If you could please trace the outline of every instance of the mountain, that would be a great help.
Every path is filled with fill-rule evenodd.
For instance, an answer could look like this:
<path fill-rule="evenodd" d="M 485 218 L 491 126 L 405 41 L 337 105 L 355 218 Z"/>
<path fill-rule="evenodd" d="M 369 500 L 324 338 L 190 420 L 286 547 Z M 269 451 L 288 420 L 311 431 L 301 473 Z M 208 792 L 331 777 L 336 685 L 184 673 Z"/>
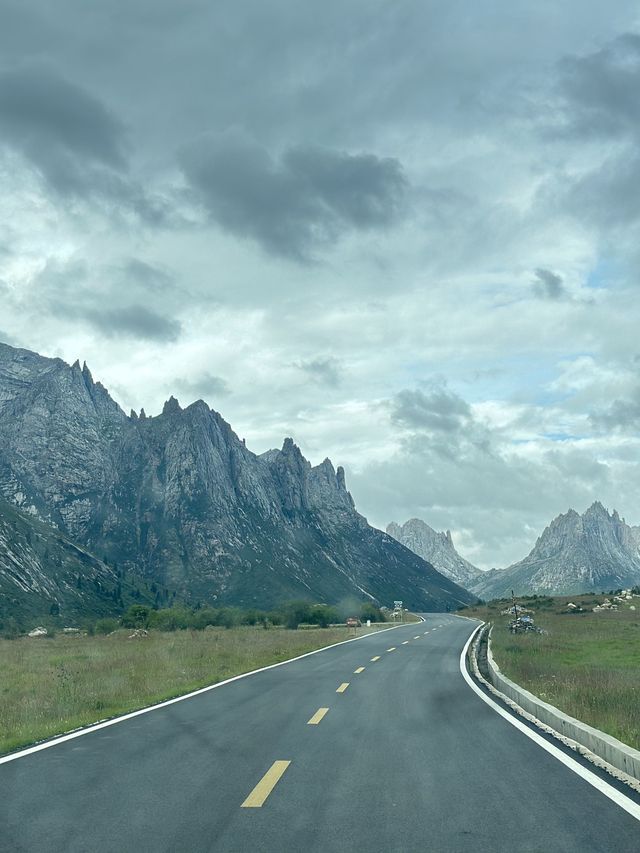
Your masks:
<path fill-rule="evenodd" d="M 638 550 L 637 528 L 630 528 L 614 509 L 611 515 L 600 502 L 596 502 L 581 515 L 572 509 L 554 519 L 539 538 L 530 554 L 523 560 L 501 571 L 495 570 L 483 576 L 471 589 L 484 600 L 509 596 L 513 589 L 517 595 L 536 594 L 560 595 L 594 591 L 598 592 L 630 587 L 640 583 L 640 554 Z"/>
<path fill-rule="evenodd" d="M 105 564 L 52 528 L 0 500 L 0 630 L 11 618 L 21 625 L 27 625 L 28 621 L 49 614 L 54 615 L 63 614 L 69 625 L 78 620 L 117 614 L 132 602 L 154 604 L 154 593 L 143 584 L 116 568 Z"/>
<path fill-rule="evenodd" d="M 251 452 L 223 418 L 200 400 L 183 409 L 172 396 L 159 416 L 126 415 L 86 368 L 0 344 L 0 497 L 53 526 L 94 555 L 162 587 L 174 589 L 188 601 L 269 607 L 294 596 L 329 602 L 355 597 L 389 604 L 396 598 L 417 609 L 436 610 L 456 607 L 476 599 L 389 536 L 373 528 L 357 513 L 341 467 L 336 470 L 328 459 L 313 468 L 289 437 L 279 449 L 259 456 Z"/>
<path fill-rule="evenodd" d="M 461 586 L 468 588 L 482 575 L 482 571 L 459 555 L 454 546 L 450 531 L 442 532 L 436 531 L 420 519 L 415 518 L 409 520 L 401 526 L 393 522 L 387 526 L 386 532 L 415 553 L 433 565 L 438 571 Z"/>

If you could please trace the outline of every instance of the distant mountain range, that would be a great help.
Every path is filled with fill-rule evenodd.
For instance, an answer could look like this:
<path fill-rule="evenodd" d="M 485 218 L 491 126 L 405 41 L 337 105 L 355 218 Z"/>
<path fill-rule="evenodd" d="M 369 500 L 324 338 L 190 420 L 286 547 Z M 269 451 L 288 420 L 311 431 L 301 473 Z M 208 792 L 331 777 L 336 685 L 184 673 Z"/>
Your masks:
<path fill-rule="evenodd" d="M 460 556 L 454 547 L 450 531 L 442 532 L 437 532 L 423 521 L 414 517 L 401 526 L 393 522 L 388 525 L 386 529 L 387 534 L 391 536 L 430 563 L 440 572 L 458 584 L 469 589 L 477 582 L 482 575 L 482 571 Z"/>
<path fill-rule="evenodd" d="M 489 599 L 509 596 L 513 589 L 516 595 L 533 594 L 574 594 L 593 591 L 598 592 L 631 587 L 640 583 L 640 529 L 631 527 L 614 511 L 610 514 L 600 502 L 596 502 L 581 515 L 572 509 L 554 519 L 544 531 L 527 557 L 503 570 L 495 569 L 483 574 L 477 583 L 473 584 L 472 590 L 483 599 Z"/>
<path fill-rule="evenodd" d="M 336 470 L 328 459 L 313 468 L 289 437 L 280 448 L 259 456 L 251 452 L 219 414 L 200 400 L 183 409 L 172 396 L 156 418 L 132 412 L 128 417 L 86 367 L 0 344 L 0 499 L 22 512 L 17 516 L 5 511 L 5 544 L 0 546 L 6 564 L 21 565 L 23 596 L 30 592 L 48 606 L 67 607 L 70 599 L 59 590 L 80 567 L 68 563 L 64 580 L 52 581 L 58 567 L 42 550 L 28 558 L 22 545 L 28 524 L 39 522 L 93 559 L 91 571 L 103 577 L 105 589 L 116 582 L 111 568 L 152 588 L 173 590 L 186 601 L 267 608 L 294 597 L 334 603 L 347 599 L 369 600 L 388 605 L 398 598 L 416 610 L 453 609 L 476 598 L 393 538 L 370 526 L 355 508 L 341 468 Z M 6 603 L 22 582 L 6 570 L 0 590 Z"/>
<path fill-rule="evenodd" d="M 510 596 L 513 589 L 516 595 L 558 595 L 626 588 L 640 584 L 640 527 L 628 526 L 615 510 L 610 515 L 600 502 L 596 502 L 581 515 L 572 509 L 554 519 L 544 531 L 527 557 L 505 569 L 480 570 L 460 556 L 454 548 L 450 533 L 438 533 L 420 519 L 411 519 L 401 526 L 392 522 L 387 527 L 387 533 L 434 565 L 442 573 L 485 600 Z"/>

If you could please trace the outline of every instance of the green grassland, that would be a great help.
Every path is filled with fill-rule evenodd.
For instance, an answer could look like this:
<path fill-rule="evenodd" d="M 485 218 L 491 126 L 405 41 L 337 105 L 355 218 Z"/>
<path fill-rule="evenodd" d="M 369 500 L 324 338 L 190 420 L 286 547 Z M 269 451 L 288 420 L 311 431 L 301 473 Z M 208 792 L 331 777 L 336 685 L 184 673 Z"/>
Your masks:
<path fill-rule="evenodd" d="M 131 630 L 119 630 L 108 636 L 70 636 L 58 634 L 50 638 L 0 640 L 0 754 L 28 744 L 110 717 L 146 706 L 266 665 L 388 626 L 380 624 L 356 629 L 337 627 L 324 629 L 315 627 L 296 631 L 273 627 L 266 630 L 260 627 L 210 628 L 201 631 L 181 630 L 170 632 L 151 631 L 145 636 L 130 639 Z"/>
<path fill-rule="evenodd" d="M 500 613 L 511 605 L 510 601 L 492 602 L 484 606 L 465 609 L 463 613 L 493 623 L 491 647 L 496 662 L 507 677 L 536 695 L 570 715 L 615 737 L 634 748 L 640 749 L 640 597 L 630 602 L 636 609 L 630 609 L 629 603 L 621 603 L 617 611 L 592 612 L 591 607 L 602 602 L 606 596 L 590 594 L 584 596 L 519 598 L 518 603 L 531 610 L 536 625 L 545 630 L 543 634 L 511 634 L 507 627 L 513 616 Z M 570 611 L 566 607 L 569 601 L 582 608 L 582 612 Z"/>

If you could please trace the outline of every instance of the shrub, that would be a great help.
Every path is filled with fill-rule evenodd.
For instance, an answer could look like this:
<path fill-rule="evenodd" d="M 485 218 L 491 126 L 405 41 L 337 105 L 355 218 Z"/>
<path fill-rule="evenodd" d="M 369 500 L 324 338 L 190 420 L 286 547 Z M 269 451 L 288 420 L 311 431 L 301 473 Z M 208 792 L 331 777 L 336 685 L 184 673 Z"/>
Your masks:
<path fill-rule="evenodd" d="M 175 605 L 173 607 L 165 609 L 151 611 L 148 616 L 147 627 L 163 631 L 169 631 L 182 630 L 191 627 L 194 620 L 194 616 L 193 612 L 183 606 Z"/>
<path fill-rule="evenodd" d="M 363 604 L 360 610 L 359 618 L 363 622 L 369 620 L 373 623 L 386 621 L 384 615 L 380 609 L 371 603 L 368 602 Z"/>
<path fill-rule="evenodd" d="M 227 628 L 231 628 L 240 624 L 241 620 L 241 612 L 236 608 L 226 607 L 220 609 L 218 615 L 218 624 Z"/>
<path fill-rule="evenodd" d="M 202 607 L 193 614 L 192 621 L 192 627 L 197 630 L 202 630 L 209 626 L 215 626 L 219 624 L 219 614 L 217 609 L 209 607 Z"/>
<path fill-rule="evenodd" d="M 106 617 L 97 620 L 94 629 L 95 633 L 103 635 L 109 634 L 118 629 L 119 623 L 117 619 L 110 617 Z"/>
<path fill-rule="evenodd" d="M 321 604 L 310 607 L 306 620 L 311 624 L 316 624 L 321 627 L 326 628 L 331 624 L 339 623 L 340 616 L 336 608 L 325 604 Z"/>
<path fill-rule="evenodd" d="M 143 628 L 147 627 L 149 616 L 152 608 L 142 605 L 135 604 L 130 606 L 122 617 L 122 626 L 129 628 Z"/>
<path fill-rule="evenodd" d="M 312 608 L 310 604 L 304 601 L 294 601 L 286 603 L 282 608 L 282 623 L 287 629 L 296 630 L 301 623 L 308 623 L 312 621 L 312 616 L 311 614 Z"/>

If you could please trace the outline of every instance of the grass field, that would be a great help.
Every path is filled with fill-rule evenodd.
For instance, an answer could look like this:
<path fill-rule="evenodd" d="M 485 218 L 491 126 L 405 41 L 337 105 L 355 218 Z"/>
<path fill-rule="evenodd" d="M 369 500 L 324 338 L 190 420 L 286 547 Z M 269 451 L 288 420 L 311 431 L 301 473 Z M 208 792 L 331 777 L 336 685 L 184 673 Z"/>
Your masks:
<path fill-rule="evenodd" d="M 520 599 L 519 603 L 533 610 L 534 622 L 548 633 L 512 635 L 506 628 L 512 616 L 500 614 L 511 602 L 466 609 L 463 614 L 493 622 L 492 649 L 496 662 L 507 677 L 566 713 L 615 737 L 634 748 L 640 749 L 640 599 L 636 598 L 632 603 L 637 609 L 632 611 L 627 604 L 621 604 L 618 611 L 591 612 L 591 608 L 604 600 L 604 595 L 556 598 Z M 566 613 L 569 600 L 585 609 L 582 613 Z"/>
<path fill-rule="evenodd" d="M 74 637 L 59 635 L 52 638 L 0 640 L 0 754 L 75 728 L 152 704 L 263 666 L 285 660 L 305 652 L 373 631 L 389 625 L 373 625 L 371 629 L 321 628 L 294 631 L 278 628 L 245 627 L 199 631 L 151 632 L 144 638 L 129 639 L 130 630 L 121 630 L 111 635 Z"/>

